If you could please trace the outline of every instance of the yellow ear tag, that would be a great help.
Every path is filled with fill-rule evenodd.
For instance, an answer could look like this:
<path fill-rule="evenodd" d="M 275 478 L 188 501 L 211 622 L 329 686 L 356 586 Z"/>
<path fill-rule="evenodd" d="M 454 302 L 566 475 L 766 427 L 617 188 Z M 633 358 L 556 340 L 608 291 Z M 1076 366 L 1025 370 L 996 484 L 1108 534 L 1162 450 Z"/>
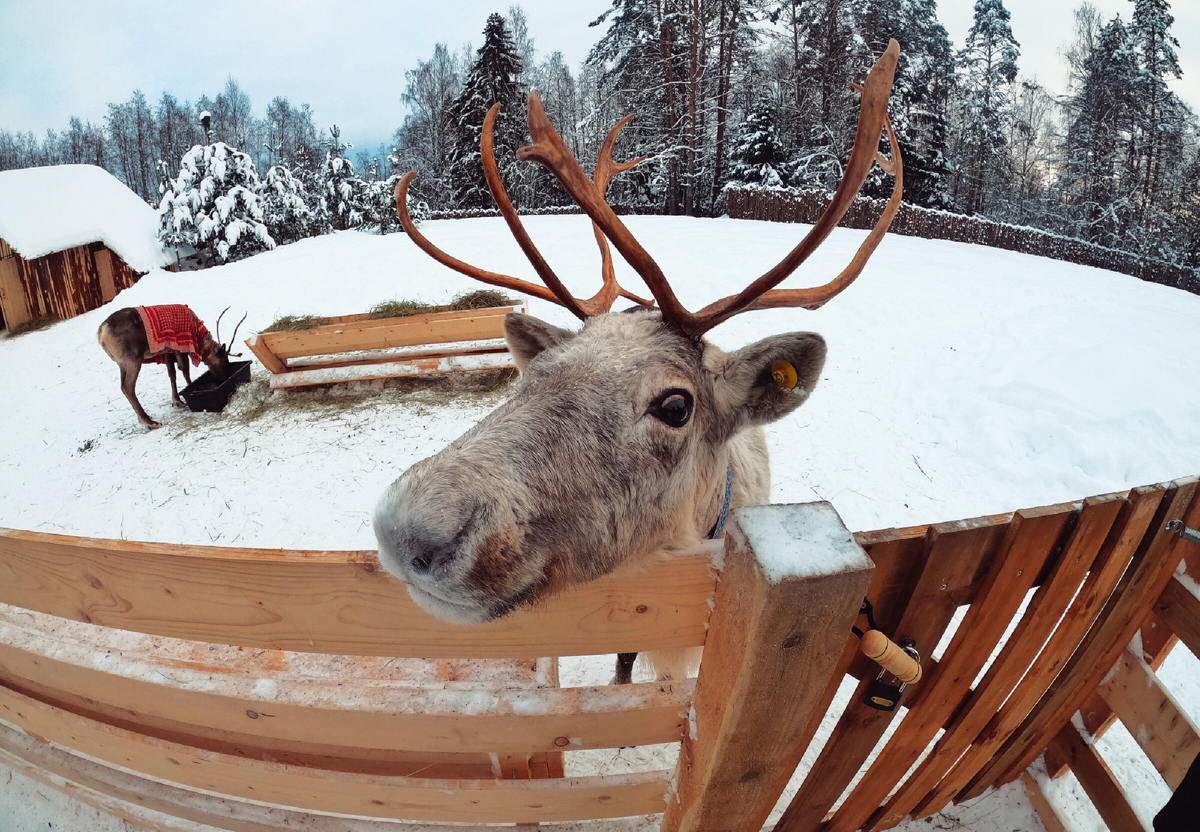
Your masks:
<path fill-rule="evenodd" d="M 783 360 L 778 360 L 773 363 L 772 368 L 773 379 L 780 388 L 789 390 L 796 388 L 798 381 L 798 376 L 794 367 L 790 362 Z"/>

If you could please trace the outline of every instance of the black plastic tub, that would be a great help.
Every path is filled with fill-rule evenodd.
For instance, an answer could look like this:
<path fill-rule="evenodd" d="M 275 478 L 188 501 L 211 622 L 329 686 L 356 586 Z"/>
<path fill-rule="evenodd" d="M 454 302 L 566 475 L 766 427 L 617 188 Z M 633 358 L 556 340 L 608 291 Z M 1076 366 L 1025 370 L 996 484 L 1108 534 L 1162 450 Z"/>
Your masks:
<path fill-rule="evenodd" d="M 217 384 L 209 370 L 182 390 L 180 394 L 192 412 L 221 412 L 238 385 L 249 381 L 251 361 L 230 362 L 230 375 L 223 383 Z"/>

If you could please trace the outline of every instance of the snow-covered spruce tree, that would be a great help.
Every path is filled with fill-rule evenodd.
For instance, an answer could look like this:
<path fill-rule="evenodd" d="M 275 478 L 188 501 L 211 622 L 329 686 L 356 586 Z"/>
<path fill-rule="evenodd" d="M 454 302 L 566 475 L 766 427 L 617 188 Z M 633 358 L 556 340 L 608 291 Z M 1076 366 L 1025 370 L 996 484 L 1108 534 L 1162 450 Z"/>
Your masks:
<path fill-rule="evenodd" d="M 368 211 L 366 185 L 357 174 L 351 161 L 342 154 L 353 145 L 340 143 L 340 131 L 335 124 L 330 130 L 331 140 L 325 143 L 327 151 L 324 162 L 317 175 L 318 185 L 318 200 L 314 221 L 323 232 L 331 230 L 345 230 L 363 225 L 367 218 Z"/>
<path fill-rule="evenodd" d="M 1009 100 L 1010 86 L 1016 78 L 1019 46 L 1011 31 L 1010 15 L 1002 0 L 976 0 L 974 20 L 958 59 L 962 89 L 961 126 L 957 150 L 959 173 L 955 197 L 959 205 L 972 214 L 987 208 L 990 189 L 998 184 L 1000 163 L 1005 157 L 1005 140 L 1002 122 L 1003 111 Z"/>
<path fill-rule="evenodd" d="M 161 187 L 162 195 L 158 210 L 160 221 L 159 238 L 168 246 L 186 245 L 221 262 L 249 255 L 265 249 L 273 249 L 276 244 L 263 221 L 263 207 L 258 194 L 260 183 L 253 161 L 249 156 L 221 142 L 212 142 L 206 112 L 201 116 L 210 143 L 194 146 L 184 154 L 178 174 L 173 178 L 168 176 Z"/>
<path fill-rule="evenodd" d="M 731 151 L 730 170 L 730 182 L 776 187 L 789 185 L 786 155 L 777 135 L 777 112 L 768 97 L 762 97 L 750 111 L 740 126 L 739 135 Z"/>
<path fill-rule="evenodd" d="M 1137 154 L 1140 158 L 1141 187 L 1140 196 L 1143 216 L 1154 201 L 1164 165 L 1162 144 L 1169 131 L 1165 126 L 1172 109 L 1171 95 L 1166 86 L 1167 77 L 1179 78 L 1182 74 L 1175 48 L 1179 45 L 1178 40 L 1169 32 L 1175 18 L 1169 13 L 1170 3 L 1165 0 L 1134 0 L 1134 9 L 1130 33 L 1135 44 L 1141 71 L 1137 86 L 1139 109 Z"/>
<path fill-rule="evenodd" d="M 462 89 L 450 108 L 455 128 L 450 168 L 450 180 L 455 206 L 462 208 L 490 207 L 492 202 L 482 171 L 480 148 L 483 122 L 489 109 L 496 103 L 502 105 L 494 129 L 494 150 L 502 177 L 507 179 L 515 162 L 515 150 L 525 142 L 525 91 L 519 82 L 522 66 L 503 17 L 495 13 L 489 16 L 484 31 L 485 41 L 468 73 Z"/>
<path fill-rule="evenodd" d="M 282 162 L 271 167 L 264 178 L 261 195 L 263 211 L 263 221 L 274 240 L 280 244 L 293 242 L 313 234 L 313 212 L 307 190 L 302 181 Z"/>

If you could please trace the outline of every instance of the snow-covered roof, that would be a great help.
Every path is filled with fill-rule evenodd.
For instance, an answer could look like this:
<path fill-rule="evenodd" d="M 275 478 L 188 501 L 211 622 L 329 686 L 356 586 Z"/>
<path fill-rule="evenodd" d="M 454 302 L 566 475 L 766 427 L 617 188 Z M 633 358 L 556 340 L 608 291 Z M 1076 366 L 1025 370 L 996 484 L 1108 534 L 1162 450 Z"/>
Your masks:
<path fill-rule="evenodd" d="M 157 237 L 159 222 L 156 212 L 110 173 L 94 165 L 62 165 L 5 171 L 0 171 L 0 236 L 22 257 L 30 261 L 54 252 L 101 241 L 135 271 L 146 272 L 173 262 L 175 255 L 164 250 Z"/>

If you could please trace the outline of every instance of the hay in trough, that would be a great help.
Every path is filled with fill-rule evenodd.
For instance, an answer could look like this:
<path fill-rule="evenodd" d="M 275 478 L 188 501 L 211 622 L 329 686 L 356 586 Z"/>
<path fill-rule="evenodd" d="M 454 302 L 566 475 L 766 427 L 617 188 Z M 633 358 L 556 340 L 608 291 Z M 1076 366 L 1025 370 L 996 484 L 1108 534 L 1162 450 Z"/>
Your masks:
<path fill-rule="evenodd" d="M 23 323 L 10 328 L 8 331 L 8 337 L 13 338 L 24 334 L 30 332 L 47 329 L 54 324 L 59 322 L 59 318 L 52 314 L 44 314 Z"/>
<path fill-rule="evenodd" d="M 290 332 L 307 330 L 329 323 L 329 318 L 315 315 L 287 315 L 279 318 L 270 324 L 265 331 L 276 332 L 286 331 Z"/>
<path fill-rule="evenodd" d="M 414 300 L 399 299 L 378 304 L 372 307 L 367 314 L 369 318 L 374 319 L 405 317 L 422 314 L 442 311 L 446 308 Z"/>
<path fill-rule="evenodd" d="M 517 301 L 496 290 L 477 290 L 458 294 L 452 300 L 449 306 L 450 311 L 458 311 L 489 308 L 514 305 Z"/>

